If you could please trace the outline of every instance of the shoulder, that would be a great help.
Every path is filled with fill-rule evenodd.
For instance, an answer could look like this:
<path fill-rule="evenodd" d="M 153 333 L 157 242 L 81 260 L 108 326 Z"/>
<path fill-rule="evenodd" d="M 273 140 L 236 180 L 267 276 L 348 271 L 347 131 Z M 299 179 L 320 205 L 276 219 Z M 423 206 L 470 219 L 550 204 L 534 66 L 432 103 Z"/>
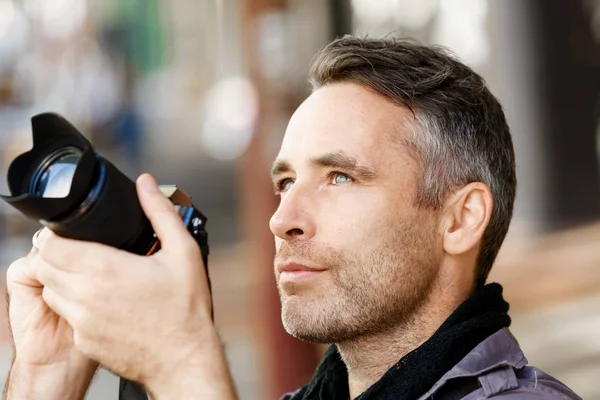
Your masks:
<path fill-rule="evenodd" d="M 553 377 L 534 367 L 525 367 L 514 372 L 517 378 L 518 386 L 493 396 L 491 398 L 499 400 L 539 400 L 543 399 L 548 400 L 583 400 L 564 384 Z"/>
<path fill-rule="evenodd" d="M 485 398 L 519 400 L 553 399 L 560 400 L 581 400 L 580 396 L 575 393 L 565 384 L 536 367 L 527 365 L 528 361 L 514 336 L 508 329 L 504 328 L 490 336 L 481 343 L 454 368 L 460 373 L 456 375 L 465 377 L 464 370 L 469 374 L 465 376 L 476 377 L 479 388 L 463 398 L 471 400 Z"/>
<path fill-rule="evenodd" d="M 500 400 L 581 400 L 581 397 L 571 397 L 566 395 L 566 394 L 542 387 L 533 390 L 529 388 L 521 388 L 507 392 L 506 392 L 490 397 L 491 399 Z"/>

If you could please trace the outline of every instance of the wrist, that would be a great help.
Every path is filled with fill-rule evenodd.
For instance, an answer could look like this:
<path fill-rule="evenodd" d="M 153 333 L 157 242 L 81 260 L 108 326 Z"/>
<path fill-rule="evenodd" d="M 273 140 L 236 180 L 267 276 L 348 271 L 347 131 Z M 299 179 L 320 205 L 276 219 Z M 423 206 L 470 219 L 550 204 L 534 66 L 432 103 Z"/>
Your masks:
<path fill-rule="evenodd" d="M 82 399 L 97 369 L 98 364 L 91 362 L 77 365 L 73 363 L 65 362 L 43 365 L 30 364 L 22 361 L 17 358 L 11 368 L 6 386 L 7 399 L 16 399 L 23 400 L 43 398 L 49 400 L 59 399 L 64 400 L 78 400 Z"/>
<path fill-rule="evenodd" d="M 145 386 L 153 400 L 173 400 L 187 398 L 194 398 L 226 400 L 236 400 L 236 395 L 222 344 L 216 332 L 213 330 L 202 342 L 198 342 L 195 346 L 191 345 L 185 358 L 181 360 L 174 360 L 163 368 L 161 374 L 148 381 Z"/>

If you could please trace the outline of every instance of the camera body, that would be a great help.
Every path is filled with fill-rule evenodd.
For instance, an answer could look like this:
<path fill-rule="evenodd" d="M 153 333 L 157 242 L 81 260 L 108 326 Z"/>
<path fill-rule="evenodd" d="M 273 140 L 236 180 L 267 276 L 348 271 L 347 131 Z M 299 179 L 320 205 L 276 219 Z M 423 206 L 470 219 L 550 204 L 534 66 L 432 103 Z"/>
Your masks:
<path fill-rule="evenodd" d="M 209 251 L 208 240 L 208 236 L 205 228 L 206 218 L 193 204 L 190 196 L 174 185 L 160 185 L 159 187 L 163 194 L 168 197 L 175 206 L 178 213 L 188 231 L 197 243 L 201 250 L 205 268 L 207 268 Z M 157 251 L 161 243 L 157 240 L 150 253 Z"/>

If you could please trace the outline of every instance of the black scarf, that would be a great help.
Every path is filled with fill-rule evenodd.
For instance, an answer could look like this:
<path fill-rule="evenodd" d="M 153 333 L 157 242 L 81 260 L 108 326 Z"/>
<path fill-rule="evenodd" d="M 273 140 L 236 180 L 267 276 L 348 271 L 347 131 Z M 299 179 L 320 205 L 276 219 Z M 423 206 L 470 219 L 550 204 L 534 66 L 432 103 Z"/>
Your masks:
<path fill-rule="evenodd" d="M 443 375 L 453 367 L 484 339 L 499 330 L 510 325 L 511 320 L 507 313 L 509 306 L 502 296 L 502 286 L 494 282 L 479 289 L 456 309 L 429 340 L 402 358 L 384 374 L 382 378 L 360 395 L 355 400 L 415 400 L 428 391 Z M 334 344 L 328 350 L 317 369 L 311 382 L 292 396 L 289 400 L 349 400 L 349 393 L 347 369 Z"/>

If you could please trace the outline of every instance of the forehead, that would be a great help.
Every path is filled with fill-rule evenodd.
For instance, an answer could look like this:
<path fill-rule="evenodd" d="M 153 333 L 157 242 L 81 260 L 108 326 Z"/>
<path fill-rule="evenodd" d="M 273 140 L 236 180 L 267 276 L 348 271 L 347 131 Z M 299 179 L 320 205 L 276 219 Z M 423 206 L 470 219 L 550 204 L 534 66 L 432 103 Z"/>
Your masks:
<path fill-rule="evenodd" d="M 398 158 L 398 151 L 406 150 L 400 144 L 407 135 L 406 128 L 411 123 L 412 115 L 408 110 L 392 103 L 382 96 L 354 83 L 334 83 L 321 88 L 316 91 L 302 103 L 290 120 L 278 158 L 293 163 L 325 153 L 343 152 L 351 156 L 374 165 L 389 162 L 388 157 Z"/>

